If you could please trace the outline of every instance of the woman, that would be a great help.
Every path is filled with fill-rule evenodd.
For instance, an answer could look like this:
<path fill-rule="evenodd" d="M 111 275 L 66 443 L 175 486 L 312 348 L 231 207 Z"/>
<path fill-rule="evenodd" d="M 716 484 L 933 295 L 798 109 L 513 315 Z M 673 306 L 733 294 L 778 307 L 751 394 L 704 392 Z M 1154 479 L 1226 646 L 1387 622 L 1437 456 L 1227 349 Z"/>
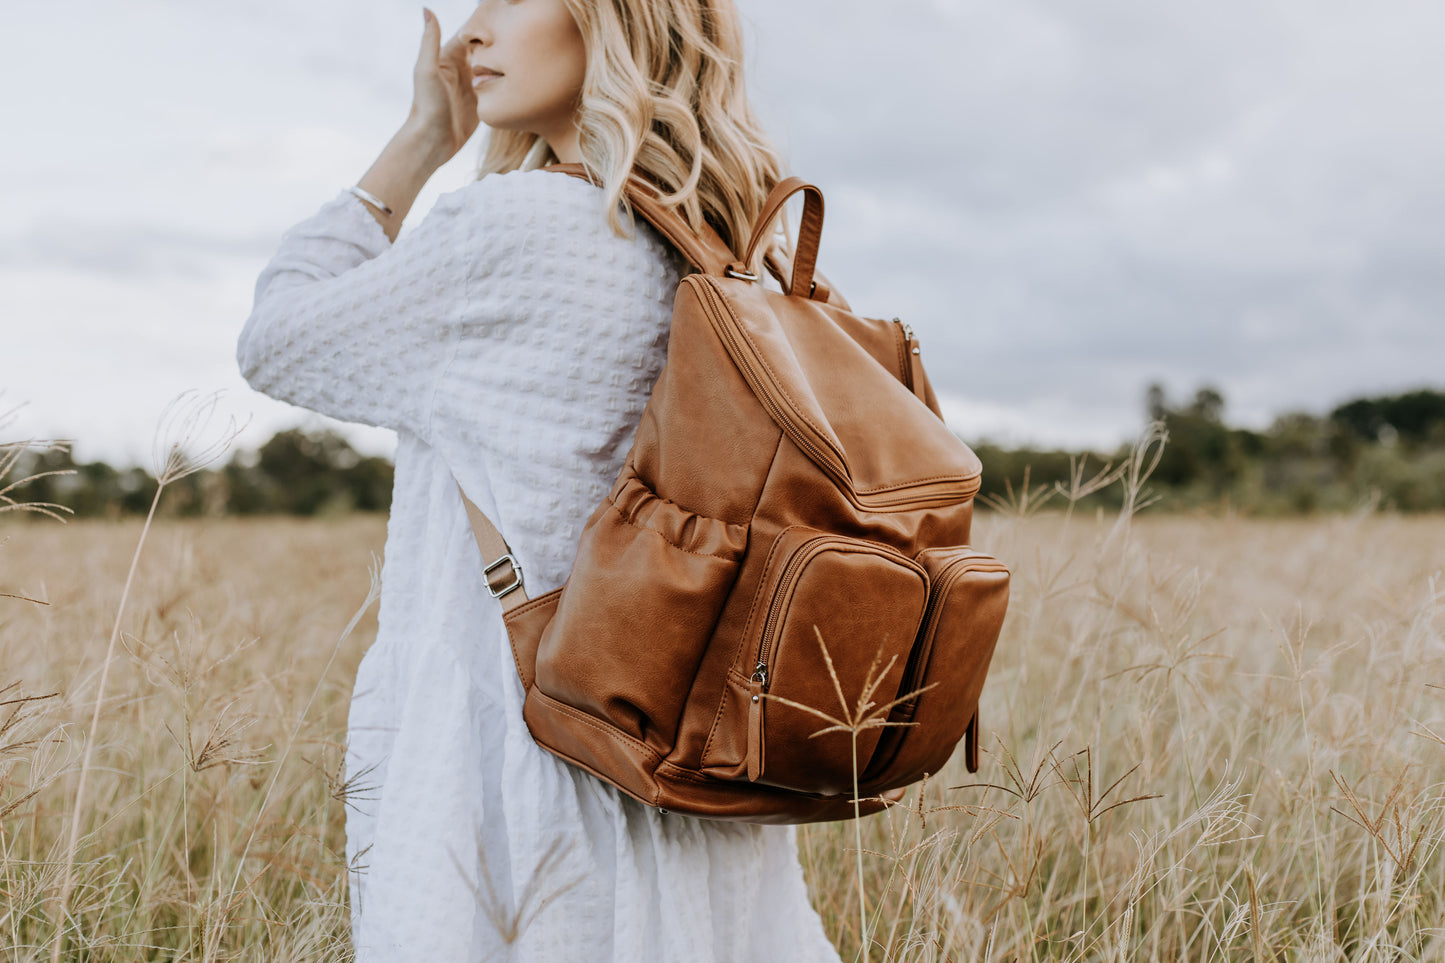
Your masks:
<path fill-rule="evenodd" d="M 248 382 L 267 394 L 338 418 L 396 429 L 398 440 L 377 639 L 359 666 L 349 722 L 347 835 L 355 945 L 359 960 L 837 960 L 808 901 L 791 829 L 717 823 L 659 814 L 535 746 L 521 718 L 521 694 L 498 605 L 488 594 L 457 484 L 497 525 L 523 565 L 530 593 L 541 594 L 565 581 L 583 522 L 615 479 L 664 356 L 672 296 L 684 263 L 645 222 L 630 230 L 617 210 L 621 183 L 633 168 L 661 187 L 695 226 L 706 219 L 737 253 L 781 165 L 757 127 L 743 91 L 739 25 L 731 0 L 484 0 L 445 47 L 436 18 L 427 10 L 411 114 L 362 179 L 291 230 L 258 280 L 254 309 L 239 340 L 238 361 Z M 480 121 L 493 129 L 478 180 L 441 197 L 413 232 L 391 244 L 421 187 L 470 137 Z M 587 163 L 607 187 L 536 168 L 553 161 Z"/>

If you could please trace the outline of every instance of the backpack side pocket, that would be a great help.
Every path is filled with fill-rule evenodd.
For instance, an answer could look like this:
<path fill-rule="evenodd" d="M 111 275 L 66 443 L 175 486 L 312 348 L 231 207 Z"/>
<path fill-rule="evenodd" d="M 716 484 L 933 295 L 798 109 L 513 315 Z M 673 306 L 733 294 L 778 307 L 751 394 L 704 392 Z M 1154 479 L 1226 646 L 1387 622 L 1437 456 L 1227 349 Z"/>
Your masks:
<path fill-rule="evenodd" d="M 836 730 L 836 722 L 857 713 L 859 700 L 879 706 L 895 698 L 924 611 L 929 583 L 922 567 L 887 545 L 800 528 L 783 530 L 775 543 L 741 644 L 741 662 L 733 667 L 708 757 L 704 755 L 705 773 L 803 792 L 830 795 L 852 791 L 855 747 L 853 733 Z M 860 773 L 866 766 L 882 730 L 868 726 L 856 734 L 856 762 Z M 717 751 L 723 743 L 738 747 L 742 758 L 730 766 Z M 726 729 L 732 738 L 720 738 L 717 730 Z"/>
<path fill-rule="evenodd" d="M 925 773 L 938 773 L 948 761 L 977 713 L 978 702 L 1006 611 L 1009 589 L 1009 571 L 996 557 L 965 547 L 926 550 L 917 557 L 932 580 L 928 611 L 899 694 L 918 694 L 895 707 L 863 780 L 865 795 L 913 783 Z M 970 760 L 970 772 L 977 766 Z"/>
<path fill-rule="evenodd" d="M 747 536 L 746 527 L 691 513 L 658 495 L 628 469 L 586 526 L 579 544 L 578 558 L 536 653 L 536 687 L 552 699 L 578 709 L 663 752 L 670 748 L 686 696 L 723 605 L 737 575 Z"/>

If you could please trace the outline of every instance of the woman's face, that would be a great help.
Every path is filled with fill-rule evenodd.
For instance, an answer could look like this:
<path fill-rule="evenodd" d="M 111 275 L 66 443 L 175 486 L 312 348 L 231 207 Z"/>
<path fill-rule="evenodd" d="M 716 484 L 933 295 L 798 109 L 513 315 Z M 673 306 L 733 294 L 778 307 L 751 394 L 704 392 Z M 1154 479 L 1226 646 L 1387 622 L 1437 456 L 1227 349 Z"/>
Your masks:
<path fill-rule="evenodd" d="M 563 0 L 481 0 L 460 30 L 476 95 L 478 120 L 490 127 L 534 133 L 547 140 L 554 150 L 576 135 L 575 123 L 586 66 L 583 38 Z"/>

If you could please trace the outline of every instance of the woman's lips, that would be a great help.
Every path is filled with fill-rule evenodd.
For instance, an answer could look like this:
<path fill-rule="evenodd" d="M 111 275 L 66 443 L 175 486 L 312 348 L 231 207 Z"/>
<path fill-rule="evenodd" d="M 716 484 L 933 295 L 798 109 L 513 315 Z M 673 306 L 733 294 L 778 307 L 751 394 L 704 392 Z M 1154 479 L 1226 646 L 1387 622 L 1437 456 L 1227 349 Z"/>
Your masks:
<path fill-rule="evenodd" d="M 473 76 L 472 83 L 474 89 L 481 86 L 487 82 L 503 76 L 501 73 L 485 69 L 475 71 Z"/>

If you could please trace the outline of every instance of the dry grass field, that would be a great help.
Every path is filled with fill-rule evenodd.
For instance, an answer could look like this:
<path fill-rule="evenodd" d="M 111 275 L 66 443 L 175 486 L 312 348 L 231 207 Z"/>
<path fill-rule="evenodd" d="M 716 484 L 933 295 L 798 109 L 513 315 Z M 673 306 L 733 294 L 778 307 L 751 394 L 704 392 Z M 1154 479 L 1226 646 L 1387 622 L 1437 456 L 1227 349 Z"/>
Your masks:
<path fill-rule="evenodd" d="M 846 960 L 1445 960 L 1445 519 L 1372 514 L 1292 521 L 1137 516 L 1134 521 L 1014 510 L 981 516 L 975 541 L 1010 562 L 1014 599 L 983 704 L 986 755 L 975 777 L 957 765 L 861 826 L 864 913 L 860 916 L 855 829 L 849 824 L 803 827 L 799 838 L 816 901 Z M 351 673 L 375 631 L 370 568 L 385 539 L 382 519 L 155 522 L 142 552 L 107 672 L 106 653 L 141 524 L 0 518 L 0 960 L 50 960 L 56 953 L 58 906 L 66 905 L 65 960 L 348 960 L 342 821 L 348 788 L 339 770 Z M 78 815 L 73 866 L 67 869 L 72 817 Z"/>

